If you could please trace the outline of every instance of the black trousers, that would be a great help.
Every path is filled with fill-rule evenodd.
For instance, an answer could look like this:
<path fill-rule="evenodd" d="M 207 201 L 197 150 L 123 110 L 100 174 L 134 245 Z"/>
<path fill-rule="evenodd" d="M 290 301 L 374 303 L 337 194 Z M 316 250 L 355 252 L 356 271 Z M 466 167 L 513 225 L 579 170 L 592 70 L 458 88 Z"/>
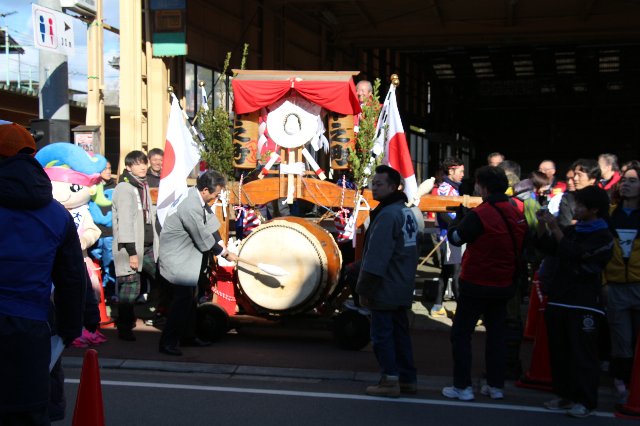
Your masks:
<path fill-rule="evenodd" d="M 0 426 L 48 426 L 51 424 L 49 418 L 46 408 L 38 410 L 33 410 L 25 412 L 7 413 L 4 412 L 0 413 Z"/>
<path fill-rule="evenodd" d="M 547 327 L 553 388 L 555 393 L 562 398 L 582 404 L 589 409 L 595 409 L 597 405 L 598 384 L 600 373 L 600 366 L 598 354 L 598 332 L 603 316 L 596 312 L 579 309 L 574 309 L 548 305 L 545 312 L 545 319 Z"/>
<path fill-rule="evenodd" d="M 172 292 L 172 298 L 171 305 L 167 319 L 161 335 L 159 345 L 162 346 L 178 346 L 180 340 L 190 339 L 195 337 L 196 318 L 196 309 L 197 305 L 196 296 L 197 287 L 175 285 L 171 284 Z"/>
<path fill-rule="evenodd" d="M 442 305 L 448 282 L 450 277 L 452 281 L 452 291 L 455 299 L 457 300 L 459 296 L 459 277 L 461 270 L 461 264 L 444 264 L 441 268 L 441 272 L 438 279 L 438 288 L 436 296 L 436 300 L 434 302 L 435 305 Z"/>
<path fill-rule="evenodd" d="M 472 359 L 471 338 L 478 320 L 482 314 L 487 333 L 485 352 L 485 358 L 488 384 L 493 387 L 503 388 L 505 377 L 506 353 L 506 307 L 507 299 L 481 298 L 467 295 L 463 293 L 458 296 L 456 313 L 454 317 L 451 332 L 451 339 L 454 364 L 453 368 L 454 384 L 456 388 L 463 389 L 471 385 L 471 371 Z"/>

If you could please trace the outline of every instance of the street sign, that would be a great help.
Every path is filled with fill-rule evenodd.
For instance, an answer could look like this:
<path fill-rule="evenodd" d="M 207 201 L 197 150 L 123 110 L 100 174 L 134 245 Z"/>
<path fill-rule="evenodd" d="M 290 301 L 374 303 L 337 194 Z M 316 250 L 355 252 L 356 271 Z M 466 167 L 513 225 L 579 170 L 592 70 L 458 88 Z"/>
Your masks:
<path fill-rule="evenodd" d="M 32 17 L 34 33 L 34 46 L 39 49 L 58 53 L 66 55 L 73 55 L 75 43 L 72 21 L 72 17 L 61 12 L 36 4 L 32 4 Z"/>

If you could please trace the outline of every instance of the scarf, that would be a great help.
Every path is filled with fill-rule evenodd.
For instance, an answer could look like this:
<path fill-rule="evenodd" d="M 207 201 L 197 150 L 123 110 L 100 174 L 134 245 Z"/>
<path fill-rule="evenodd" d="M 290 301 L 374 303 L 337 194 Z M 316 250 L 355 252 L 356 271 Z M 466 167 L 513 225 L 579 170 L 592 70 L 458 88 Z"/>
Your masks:
<path fill-rule="evenodd" d="M 370 223 L 373 223 L 376 217 L 380 212 L 383 208 L 400 200 L 406 203 L 408 201 L 407 197 L 405 193 L 401 191 L 397 191 L 392 193 L 380 202 L 370 213 Z"/>
<path fill-rule="evenodd" d="M 125 182 L 130 184 L 138 190 L 143 209 L 145 224 L 150 224 L 150 207 L 148 193 L 149 195 L 149 187 L 146 178 L 139 178 L 133 175 L 127 170 L 125 170 L 120 177 L 119 182 Z"/>
<path fill-rule="evenodd" d="M 443 179 L 443 181 L 447 183 L 456 189 L 457 192 L 459 193 L 460 182 L 456 182 L 452 180 L 445 176 Z"/>
<path fill-rule="evenodd" d="M 590 221 L 578 221 L 575 226 L 576 232 L 583 233 L 588 233 L 598 231 L 604 229 L 608 229 L 608 225 L 606 221 L 600 218 L 601 219 L 597 219 Z"/>

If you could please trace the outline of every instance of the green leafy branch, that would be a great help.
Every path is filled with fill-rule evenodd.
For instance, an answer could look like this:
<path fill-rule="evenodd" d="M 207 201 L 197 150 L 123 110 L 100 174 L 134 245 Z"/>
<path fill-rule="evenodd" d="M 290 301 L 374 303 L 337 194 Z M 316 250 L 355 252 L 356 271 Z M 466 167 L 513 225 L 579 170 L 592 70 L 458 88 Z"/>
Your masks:
<path fill-rule="evenodd" d="M 354 182 L 359 189 L 363 188 L 368 184 L 368 180 L 377 165 L 381 163 L 383 155 L 379 155 L 372 161 L 372 150 L 376 140 L 376 127 L 381 108 L 382 107 L 379 100 L 379 91 L 381 82 L 378 77 L 374 82 L 372 96 L 367 102 L 362 105 L 362 113 L 359 122 L 359 131 L 356 137 L 355 149 L 350 149 L 349 156 Z"/>
<path fill-rule="evenodd" d="M 232 178 L 234 170 L 233 166 L 234 152 L 232 133 L 232 122 L 228 112 L 223 106 L 217 106 L 219 107 L 200 110 L 200 129 L 203 134 L 205 139 L 201 145 L 201 158 L 206 163 L 209 168 L 214 169 Z M 227 51 L 220 78 L 226 77 L 230 64 L 232 53 Z M 240 69 L 244 69 L 248 54 L 249 44 L 245 43 L 243 50 Z"/>

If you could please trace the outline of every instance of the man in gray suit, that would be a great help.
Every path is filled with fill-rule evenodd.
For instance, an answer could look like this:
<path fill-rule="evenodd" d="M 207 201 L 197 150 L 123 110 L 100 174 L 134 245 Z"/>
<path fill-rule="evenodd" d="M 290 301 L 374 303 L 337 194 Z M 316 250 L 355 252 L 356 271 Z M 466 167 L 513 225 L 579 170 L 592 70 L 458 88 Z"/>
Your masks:
<path fill-rule="evenodd" d="M 164 354 L 178 356 L 183 355 L 178 345 L 206 346 L 211 343 L 196 338 L 184 339 L 192 334 L 195 327 L 197 285 L 202 269 L 203 256 L 209 251 L 228 260 L 237 261 L 236 255 L 227 251 L 219 242 L 220 238 L 219 229 L 221 225 L 209 206 L 210 202 L 216 199 L 226 184 L 225 177 L 216 171 L 210 170 L 203 173 L 197 180 L 196 186 L 188 189 L 172 206 L 165 220 L 160 236 L 159 270 L 161 278 L 167 281 L 171 286 L 173 297 L 168 318 L 159 342 L 159 351 Z"/>

